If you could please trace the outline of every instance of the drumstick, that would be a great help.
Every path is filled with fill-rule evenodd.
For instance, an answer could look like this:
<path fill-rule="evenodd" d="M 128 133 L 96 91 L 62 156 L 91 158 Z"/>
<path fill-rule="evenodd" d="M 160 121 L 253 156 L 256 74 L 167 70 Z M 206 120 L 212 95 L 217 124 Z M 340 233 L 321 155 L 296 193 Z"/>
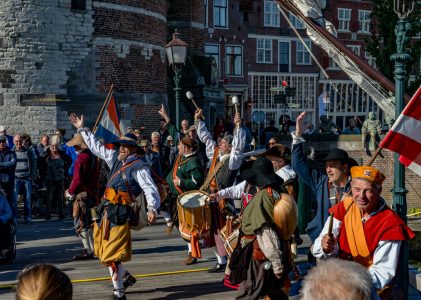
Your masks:
<path fill-rule="evenodd" d="M 235 109 L 235 113 L 238 114 L 238 107 L 239 101 L 238 96 L 234 95 L 233 97 L 232 95 L 232 102 L 234 105 Z M 237 127 L 239 127 L 239 124 L 237 124 Z"/>
<path fill-rule="evenodd" d="M 332 236 L 333 224 L 333 213 L 331 213 L 330 216 L 329 223 L 328 234 L 331 238 L 333 235 Z"/>
<path fill-rule="evenodd" d="M 196 109 L 200 109 L 199 108 L 196 103 L 194 99 L 193 98 L 193 94 L 189 91 L 186 92 L 186 97 L 190 100 L 191 100 L 194 105 Z M 202 119 L 205 120 L 204 116 L 202 114 Z"/>

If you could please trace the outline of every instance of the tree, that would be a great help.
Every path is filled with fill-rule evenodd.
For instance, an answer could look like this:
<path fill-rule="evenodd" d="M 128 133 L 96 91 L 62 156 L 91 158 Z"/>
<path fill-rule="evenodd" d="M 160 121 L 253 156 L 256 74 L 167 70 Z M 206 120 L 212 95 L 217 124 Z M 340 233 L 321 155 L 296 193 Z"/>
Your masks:
<path fill-rule="evenodd" d="M 393 8 L 393 0 L 372 0 L 373 5 L 373 9 L 371 17 L 374 25 L 372 29 L 373 30 L 371 38 L 366 40 L 366 49 L 376 60 L 376 64 L 380 72 L 394 82 L 394 64 L 391 63 L 390 56 L 396 52 L 396 44 L 395 25 L 397 24 L 398 18 Z M 408 62 L 406 70 L 408 75 L 406 82 L 406 93 L 412 96 L 421 83 L 420 60 L 421 56 L 421 39 L 412 38 L 408 45 L 407 51 L 411 56 L 411 60 Z M 421 4 L 417 3 L 414 10 L 407 19 L 412 26 L 407 35 L 411 37 L 415 37 L 421 33 L 421 24 L 420 20 L 421 14 Z M 408 82 L 410 77 L 415 78 L 415 81 Z"/>

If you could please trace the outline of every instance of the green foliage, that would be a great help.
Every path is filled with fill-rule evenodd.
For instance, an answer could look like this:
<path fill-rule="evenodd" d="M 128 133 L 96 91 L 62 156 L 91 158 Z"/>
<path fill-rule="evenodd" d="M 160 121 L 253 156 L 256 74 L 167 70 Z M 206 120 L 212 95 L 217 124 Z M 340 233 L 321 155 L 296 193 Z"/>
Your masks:
<path fill-rule="evenodd" d="M 393 8 L 393 0 L 372 0 L 373 4 L 372 19 L 374 19 L 377 28 L 370 38 L 366 40 L 366 49 L 372 56 L 376 58 L 376 63 L 380 72 L 394 82 L 394 63 L 391 63 L 390 56 L 396 52 L 396 44 L 395 25 L 397 24 L 398 18 Z M 415 75 L 416 81 L 410 84 L 406 81 L 406 91 L 411 96 L 421 84 L 421 78 L 419 61 L 421 56 L 421 40 L 419 39 L 412 39 L 407 44 L 407 52 L 411 55 L 411 59 L 407 64 L 407 75 Z M 414 10 L 409 16 L 407 20 L 411 23 L 411 29 L 406 35 L 410 37 L 414 37 L 421 32 L 421 24 L 420 20 L 421 14 L 421 4 L 417 3 Z"/>
<path fill-rule="evenodd" d="M 419 214 L 421 217 L 421 208 L 411 208 L 410 210 L 409 208 L 408 215 L 415 214 Z"/>

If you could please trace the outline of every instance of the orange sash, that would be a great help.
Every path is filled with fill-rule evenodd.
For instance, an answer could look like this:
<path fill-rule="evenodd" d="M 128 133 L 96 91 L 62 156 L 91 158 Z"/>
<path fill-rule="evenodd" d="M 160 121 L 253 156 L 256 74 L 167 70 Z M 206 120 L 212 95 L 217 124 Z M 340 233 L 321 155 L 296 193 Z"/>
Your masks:
<path fill-rule="evenodd" d="M 366 242 L 361 213 L 358 207 L 354 203 L 352 197 L 348 197 L 343 200 L 344 207 L 348 210 L 344 217 L 344 223 L 348 242 L 354 261 L 358 262 L 368 268 L 372 265 L 373 259 L 368 248 L 367 242 Z"/>
<path fill-rule="evenodd" d="M 217 146 L 215 146 L 214 153 L 212 159 L 212 160 L 208 173 L 208 175 L 213 173 L 213 171 L 218 161 L 219 149 L 219 147 Z M 210 184 L 210 188 L 214 190 L 217 190 L 218 188 L 216 180 L 216 175 L 211 182 Z"/>
<path fill-rule="evenodd" d="M 173 181 L 177 176 L 177 172 L 182 156 L 183 155 L 178 155 L 175 162 L 173 168 L 172 177 Z M 181 194 L 184 192 L 178 186 L 173 183 L 173 184 L 175 188 L 179 194 Z"/>

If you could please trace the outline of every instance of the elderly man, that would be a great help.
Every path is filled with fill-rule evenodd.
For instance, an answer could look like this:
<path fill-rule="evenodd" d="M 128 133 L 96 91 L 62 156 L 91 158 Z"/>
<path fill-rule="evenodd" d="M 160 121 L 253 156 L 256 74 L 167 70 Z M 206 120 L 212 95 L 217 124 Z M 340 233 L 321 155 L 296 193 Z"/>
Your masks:
<path fill-rule="evenodd" d="M 24 216 L 26 224 L 32 224 L 31 215 L 31 204 L 32 184 L 37 174 L 37 162 L 33 152 L 28 148 L 23 145 L 23 140 L 21 135 L 15 135 L 13 140 L 15 145 L 14 151 L 16 156 L 15 183 L 15 196 L 14 207 L 12 207 L 15 219 L 17 220 L 18 210 L 17 204 L 18 200 L 18 194 L 19 196 L 23 187 L 25 191 L 24 204 Z"/>
<path fill-rule="evenodd" d="M 405 224 L 394 211 L 389 208 L 380 196 L 382 189 L 382 183 L 385 177 L 379 170 L 370 166 L 361 166 L 351 168 L 352 183 L 352 197 L 347 197 L 340 203 L 332 207 L 329 212 L 333 214 L 332 227 L 330 220 L 326 222 L 322 232 L 316 240 L 313 249 L 313 255 L 319 258 L 338 257 L 343 259 L 356 261 L 367 268 L 373 284 L 376 289 L 383 293 L 393 285 L 392 281 L 396 274 L 400 248 L 403 241 L 413 238 L 414 234 Z M 330 233 L 328 227 L 332 228 Z"/>
<path fill-rule="evenodd" d="M 160 203 L 158 190 L 152 179 L 148 165 L 142 161 L 136 152 L 138 147 L 135 134 L 129 133 L 113 144 L 118 147 L 118 151 L 106 148 L 88 129 L 84 127 L 83 116 L 79 117 L 75 114 L 71 114 L 70 121 L 76 127 L 93 154 L 105 160 L 110 168 L 110 174 L 104 196 L 99 208 L 102 219 L 100 223 L 94 222 L 94 235 L 95 253 L 98 257 L 109 269 L 114 288 L 112 299 L 126 299 L 125 288 L 133 284 L 136 280 L 123 267 L 122 263 L 131 260 L 131 239 L 127 213 L 121 213 L 126 211 L 132 200 L 143 192 L 147 201 L 148 217 L 148 222 L 152 223 L 156 222 L 157 210 Z"/>
<path fill-rule="evenodd" d="M 225 135 L 221 140 L 219 145 L 213 140 L 211 134 L 202 120 L 203 118 L 201 109 L 197 109 L 194 116 L 197 133 L 200 141 L 206 145 L 206 154 L 211 163 L 207 177 L 212 178 L 209 187 L 204 187 L 214 194 L 219 190 L 233 185 L 237 172 L 240 167 L 242 160 L 243 152 L 246 142 L 246 132 L 241 126 L 241 117 L 236 113 L 234 121 L 236 125 L 234 132 L 234 136 L 230 135 Z M 216 247 L 217 251 L 215 253 L 217 260 L 216 265 L 208 272 L 224 272 L 227 261 L 227 253 L 225 249 L 224 244 L 219 234 L 220 229 L 225 225 L 225 216 L 221 216 L 221 211 L 216 204 L 211 207 L 213 216 L 212 223 Z M 228 201 L 231 199 L 224 199 Z"/>
<path fill-rule="evenodd" d="M 328 217 L 328 210 L 330 206 L 341 201 L 343 196 L 350 192 L 350 175 L 349 171 L 351 167 L 357 165 L 356 161 L 348 156 L 347 152 L 339 148 L 331 150 L 325 158 L 325 167 L 326 173 L 319 170 L 309 162 L 304 152 L 304 141 L 302 134 L 304 127 L 303 123 L 305 118 L 306 112 L 302 112 L 298 117 L 296 121 L 296 132 L 291 133 L 293 137 L 292 148 L 292 154 L 291 161 L 293 169 L 301 180 L 310 187 L 311 190 L 316 194 L 317 200 L 317 213 L 313 220 L 308 224 L 307 231 L 310 238 L 313 242 L 321 232 L 324 223 Z"/>

